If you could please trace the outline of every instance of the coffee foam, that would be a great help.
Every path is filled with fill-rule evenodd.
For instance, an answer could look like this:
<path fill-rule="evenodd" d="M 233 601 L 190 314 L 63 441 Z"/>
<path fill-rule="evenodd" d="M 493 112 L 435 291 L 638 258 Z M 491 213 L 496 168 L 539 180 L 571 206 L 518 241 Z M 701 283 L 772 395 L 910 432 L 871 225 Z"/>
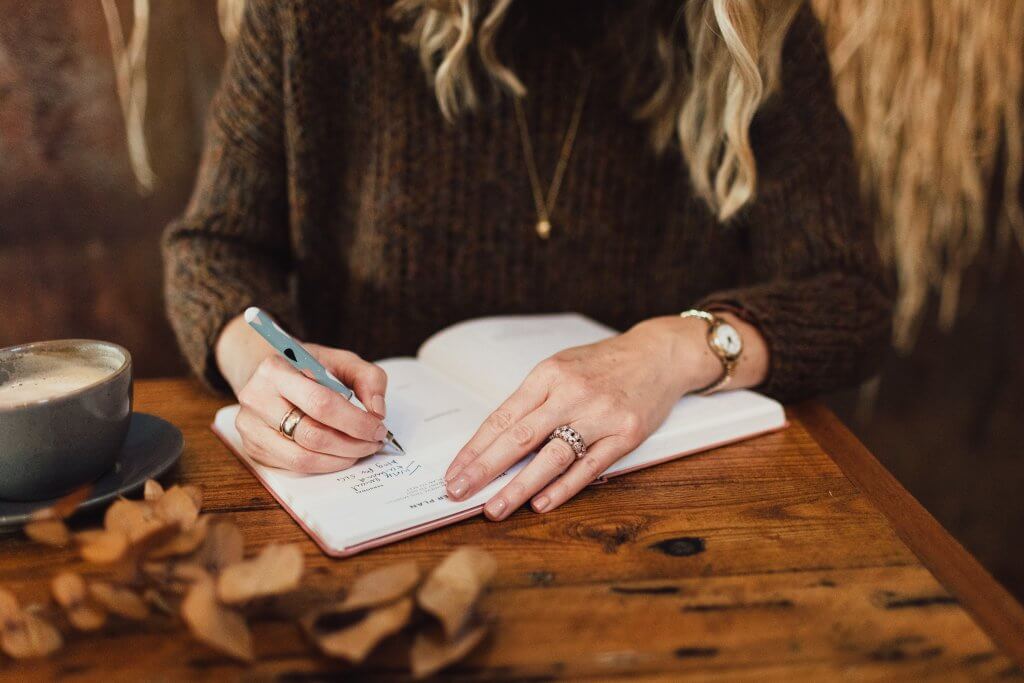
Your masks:
<path fill-rule="evenodd" d="M 7 359 L 0 358 L 0 408 L 26 404 L 57 398 L 96 383 L 114 374 L 121 365 L 121 360 L 103 356 L 87 356 L 70 352 L 37 351 L 23 354 Z"/>

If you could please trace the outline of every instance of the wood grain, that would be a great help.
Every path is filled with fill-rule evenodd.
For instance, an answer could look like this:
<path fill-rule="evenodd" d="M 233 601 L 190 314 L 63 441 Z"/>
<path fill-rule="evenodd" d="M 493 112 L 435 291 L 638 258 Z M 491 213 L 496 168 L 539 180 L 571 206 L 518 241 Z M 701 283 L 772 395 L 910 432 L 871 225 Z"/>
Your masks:
<path fill-rule="evenodd" d="M 866 449 L 852 433 L 819 404 L 812 403 L 799 407 L 796 412 L 804 424 L 816 435 L 825 450 L 857 486 L 862 489 L 875 507 L 889 518 L 903 541 L 941 581 L 953 587 L 977 620 L 1006 651 L 1019 662 L 1024 662 L 1024 609 L 909 493 Z"/>
<path fill-rule="evenodd" d="M 521 511 L 497 525 L 478 518 L 343 561 L 327 559 L 207 429 L 215 409 L 224 403 L 185 381 L 156 381 L 137 385 L 137 409 L 166 416 L 183 429 L 187 445 L 183 460 L 166 480 L 203 484 L 209 509 L 235 517 L 252 550 L 271 541 L 300 542 L 310 565 L 304 590 L 254 625 L 258 661 L 248 670 L 190 641 L 173 619 L 116 628 L 100 637 L 72 636 L 66 650 L 50 661 L 2 665 L 0 675 L 91 680 L 106 679 L 113 666 L 142 678 L 216 680 L 227 678 L 316 678 L 350 671 L 315 654 L 290 619 L 367 569 L 410 558 L 427 567 L 457 544 L 482 545 L 499 557 L 499 574 L 485 604 L 497 625 L 486 645 L 450 672 L 462 679 L 559 678 L 673 680 L 689 676 L 710 680 L 859 678 L 864 680 L 978 678 L 1021 675 L 1015 653 L 1023 636 L 996 632 L 979 614 L 1020 608 L 1016 603 L 995 608 L 984 601 L 1001 597 L 991 577 L 969 577 L 989 586 L 964 590 L 957 576 L 936 565 L 931 542 L 906 543 L 903 522 L 870 489 L 882 474 L 866 469 L 848 477 L 850 443 L 835 427 L 835 418 L 817 405 L 793 410 L 788 430 L 633 474 L 590 489 L 548 516 Z M 0 538 L 0 582 L 27 600 L 46 598 L 45 578 L 57 568 L 81 566 L 68 552 L 32 545 L 17 535 Z M 405 675 L 401 641 L 381 646 L 359 680 L 391 680 Z M 959 564 L 974 562 L 959 546 L 949 549 L 931 536 Z M 827 446 L 836 463 L 817 440 L 824 432 L 838 436 Z M 898 500 L 907 493 L 887 488 Z"/>

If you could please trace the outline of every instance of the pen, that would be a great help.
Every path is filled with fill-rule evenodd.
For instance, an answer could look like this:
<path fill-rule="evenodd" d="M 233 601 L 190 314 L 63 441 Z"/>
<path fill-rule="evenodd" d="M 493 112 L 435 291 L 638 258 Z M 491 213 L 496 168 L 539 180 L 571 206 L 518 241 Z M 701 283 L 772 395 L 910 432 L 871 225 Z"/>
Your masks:
<path fill-rule="evenodd" d="M 249 307 L 244 314 L 246 322 L 256 331 L 297 370 L 310 372 L 316 382 L 342 395 L 347 399 L 351 399 L 354 392 L 326 368 L 296 340 L 281 328 L 267 313 L 256 307 Z M 404 453 L 404 448 L 399 444 L 389 429 L 384 441 Z"/>

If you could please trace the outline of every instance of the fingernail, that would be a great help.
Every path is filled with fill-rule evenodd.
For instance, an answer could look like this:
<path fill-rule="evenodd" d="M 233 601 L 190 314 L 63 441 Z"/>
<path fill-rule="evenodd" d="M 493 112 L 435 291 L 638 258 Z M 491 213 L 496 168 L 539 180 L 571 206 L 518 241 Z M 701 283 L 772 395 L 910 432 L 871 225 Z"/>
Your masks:
<path fill-rule="evenodd" d="M 386 415 L 386 408 L 384 398 L 382 395 L 375 395 L 370 399 L 371 409 L 383 419 Z"/>
<path fill-rule="evenodd" d="M 448 493 L 454 498 L 458 498 L 464 494 L 468 490 L 469 482 L 466 477 L 460 477 L 455 481 L 448 484 Z"/>
<path fill-rule="evenodd" d="M 455 468 L 447 473 L 445 476 L 445 482 L 449 483 L 455 479 L 458 475 L 462 468 Z"/>
<path fill-rule="evenodd" d="M 546 511 L 550 504 L 550 500 L 545 496 L 540 496 L 533 501 L 533 506 L 536 512 L 542 512 Z"/>
<path fill-rule="evenodd" d="M 387 435 L 387 428 L 382 423 L 377 429 L 375 433 L 375 441 L 384 441 Z"/>
<path fill-rule="evenodd" d="M 503 513 L 507 508 L 507 504 L 505 500 L 501 498 L 493 500 L 486 506 L 486 510 L 488 517 L 494 520 L 497 520 L 501 518 Z"/>

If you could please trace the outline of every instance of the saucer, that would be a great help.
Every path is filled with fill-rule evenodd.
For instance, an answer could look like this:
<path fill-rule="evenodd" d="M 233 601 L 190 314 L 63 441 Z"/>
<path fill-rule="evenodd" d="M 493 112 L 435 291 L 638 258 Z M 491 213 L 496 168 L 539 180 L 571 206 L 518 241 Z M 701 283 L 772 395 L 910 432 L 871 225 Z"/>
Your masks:
<path fill-rule="evenodd" d="M 147 479 L 159 477 L 174 465 L 182 453 L 184 441 L 181 432 L 169 422 L 150 414 L 135 412 L 132 416 L 129 430 L 124 444 L 113 468 L 96 480 L 87 499 L 78 505 L 76 512 L 96 506 L 141 488 Z M 0 500 L 0 527 L 24 524 L 35 510 L 52 505 L 57 499 L 24 502 Z"/>

